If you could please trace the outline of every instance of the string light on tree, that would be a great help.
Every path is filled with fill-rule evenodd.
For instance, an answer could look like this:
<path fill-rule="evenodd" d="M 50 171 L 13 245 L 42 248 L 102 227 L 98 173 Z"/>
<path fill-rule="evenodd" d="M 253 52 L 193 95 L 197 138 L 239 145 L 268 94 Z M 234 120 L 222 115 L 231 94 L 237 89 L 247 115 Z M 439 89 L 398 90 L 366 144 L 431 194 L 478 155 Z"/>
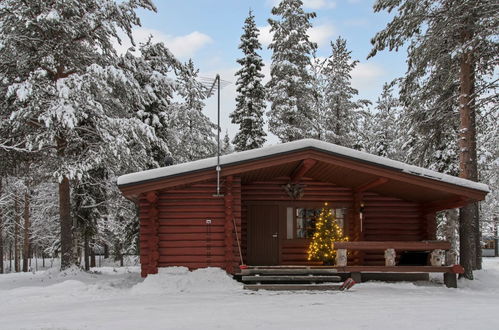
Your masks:
<path fill-rule="evenodd" d="M 336 256 L 336 252 L 333 248 L 333 242 L 337 242 L 348 241 L 348 237 L 343 235 L 343 231 L 337 221 L 332 209 L 328 208 L 328 203 L 325 203 L 317 220 L 314 234 L 313 236 L 307 252 L 309 261 L 321 261 L 327 264 L 332 264 L 334 261 Z"/>

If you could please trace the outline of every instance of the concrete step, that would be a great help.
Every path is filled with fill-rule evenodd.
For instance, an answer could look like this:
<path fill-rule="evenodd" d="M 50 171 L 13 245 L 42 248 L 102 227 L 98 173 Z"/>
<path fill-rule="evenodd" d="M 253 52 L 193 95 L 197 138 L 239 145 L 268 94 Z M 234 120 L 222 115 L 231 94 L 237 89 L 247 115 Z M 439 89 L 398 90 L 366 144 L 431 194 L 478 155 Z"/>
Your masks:
<path fill-rule="evenodd" d="M 304 276 L 298 275 L 278 276 L 272 275 L 256 276 L 242 276 L 242 281 L 245 282 L 310 282 L 337 282 L 341 281 L 341 276 L 324 276 L 308 275 Z"/>
<path fill-rule="evenodd" d="M 335 285 L 317 284 L 318 285 L 310 284 L 245 284 L 244 289 L 252 290 L 255 291 L 259 290 L 280 291 L 302 291 L 306 290 L 311 291 L 323 291 L 336 290 L 340 290 L 340 284 Z"/>

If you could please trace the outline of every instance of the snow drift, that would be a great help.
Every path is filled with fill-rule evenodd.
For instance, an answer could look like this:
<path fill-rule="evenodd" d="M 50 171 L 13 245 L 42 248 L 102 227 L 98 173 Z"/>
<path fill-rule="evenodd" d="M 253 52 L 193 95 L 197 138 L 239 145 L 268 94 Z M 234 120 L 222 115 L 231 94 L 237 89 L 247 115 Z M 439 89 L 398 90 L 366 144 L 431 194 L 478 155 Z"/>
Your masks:
<path fill-rule="evenodd" d="M 195 270 L 191 272 L 185 267 L 170 267 L 166 268 L 159 268 L 158 274 L 148 275 L 146 279 L 141 283 L 136 284 L 132 289 L 132 294 L 138 295 L 143 294 L 156 294 L 173 293 L 188 292 L 192 293 L 211 292 L 229 292 L 242 290 L 242 285 L 234 280 L 222 269 L 213 267 L 200 269 Z"/>

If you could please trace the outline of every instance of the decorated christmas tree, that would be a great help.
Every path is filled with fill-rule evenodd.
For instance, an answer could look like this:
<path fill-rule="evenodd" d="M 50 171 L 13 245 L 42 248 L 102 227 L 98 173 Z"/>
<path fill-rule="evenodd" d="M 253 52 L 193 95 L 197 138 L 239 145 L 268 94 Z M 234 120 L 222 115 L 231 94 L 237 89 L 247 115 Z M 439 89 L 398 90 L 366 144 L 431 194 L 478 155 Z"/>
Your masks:
<path fill-rule="evenodd" d="M 343 235 L 343 231 L 336 219 L 332 209 L 329 208 L 326 202 L 317 220 L 315 227 L 315 231 L 308 249 L 308 260 L 321 261 L 327 264 L 333 264 L 336 256 L 336 252 L 333 248 L 333 242 L 348 241 L 348 237 Z"/>

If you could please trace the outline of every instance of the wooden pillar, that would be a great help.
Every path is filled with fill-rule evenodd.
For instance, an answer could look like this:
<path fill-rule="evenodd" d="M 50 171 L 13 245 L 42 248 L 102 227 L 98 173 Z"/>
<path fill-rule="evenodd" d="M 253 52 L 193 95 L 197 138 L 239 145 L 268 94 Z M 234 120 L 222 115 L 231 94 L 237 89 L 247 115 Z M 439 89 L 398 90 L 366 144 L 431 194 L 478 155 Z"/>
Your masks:
<path fill-rule="evenodd" d="M 229 273 L 234 273 L 234 239 L 233 237 L 234 233 L 233 216 L 234 218 L 233 209 L 233 176 L 228 176 L 225 183 L 226 189 L 224 197 L 225 211 L 225 227 L 224 225 L 225 233 L 225 270 Z"/>
<path fill-rule="evenodd" d="M 351 278 L 357 283 L 361 283 L 362 281 L 362 276 L 360 272 L 352 272 L 350 275 Z"/>
<path fill-rule="evenodd" d="M 148 240 L 149 255 L 147 269 L 147 274 L 155 274 L 158 272 L 159 254 L 159 211 L 157 206 L 158 198 L 158 193 L 154 191 L 147 193 L 146 198 L 149 203 L 149 208 L 148 212 L 149 218 L 149 224 L 150 232 Z"/>
<path fill-rule="evenodd" d="M 454 272 L 447 272 L 443 274 L 443 276 L 444 284 L 449 288 L 457 288 L 457 274 Z M 453 251 L 447 251 L 445 257 L 445 262 L 446 266 L 454 266 L 457 262 L 457 254 Z"/>

